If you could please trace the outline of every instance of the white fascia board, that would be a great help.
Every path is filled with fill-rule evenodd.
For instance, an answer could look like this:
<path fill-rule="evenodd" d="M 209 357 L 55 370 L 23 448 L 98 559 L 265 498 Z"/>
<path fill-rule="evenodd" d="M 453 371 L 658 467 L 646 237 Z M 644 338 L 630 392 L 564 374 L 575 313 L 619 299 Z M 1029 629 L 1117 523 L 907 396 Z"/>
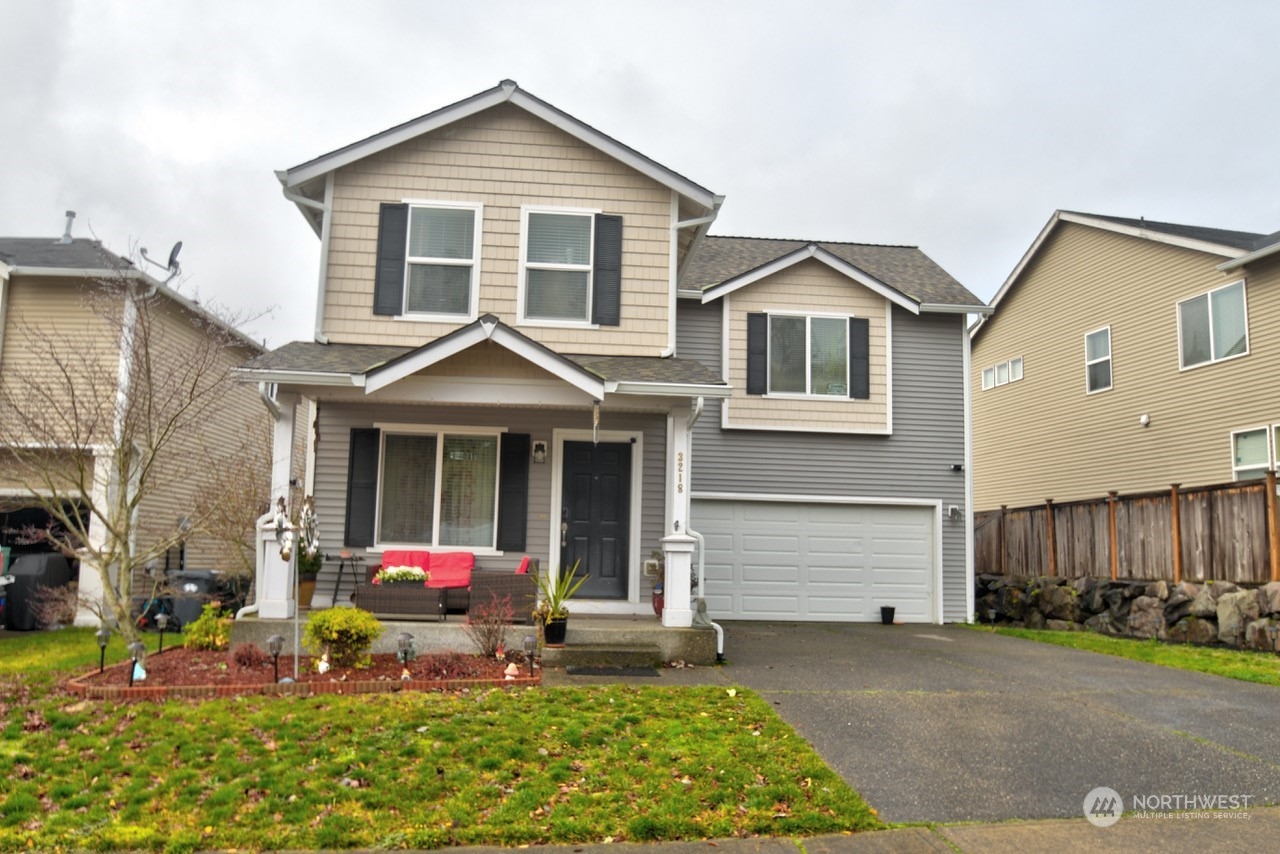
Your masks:
<path fill-rule="evenodd" d="M 505 81 L 499 86 L 296 167 L 276 173 L 285 187 L 294 187 L 332 171 L 508 101 L 554 126 L 708 209 L 714 205 L 714 194 L 522 90 L 511 81 Z"/>
<path fill-rule="evenodd" d="M 970 314 L 989 315 L 995 312 L 993 308 L 984 304 L 972 305 L 964 305 L 920 303 L 920 313 L 943 314 Z"/>
<path fill-rule="evenodd" d="M 607 384 L 607 392 L 623 395 L 669 396 L 684 397 L 729 398 L 733 389 L 724 385 L 712 385 L 677 383 L 666 383 L 631 381 L 618 381 Z"/>
<path fill-rule="evenodd" d="M 8 281 L 11 272 L 14 268 L 1 261 L 0 262 L 0 281 Z"/>
<path fill-rule="evenodd" d="M 1262 248 L 1229 260 L 1218 265 L 1216 269 L 1223 272 L 1231 272 L 1255 261 L 1280 253 L 1280 239 L 1275 242 Z"/>
<path fill-rule="evenodd" d="M 338 372 L 291 371 L 236 368 L 232 372 L 240 381 L 273 383 L 282 386 L 292 386 L 296 385 L 337 387 L 341 388 L 360 387 L 364 385 L 364 376 Z"/>
<path fill-rule="evenodd" d="M 1239 249 L 1208 241 L 1168 234 L 1154 230 L 1126 225 L 1073 213 L 1058 211 L 1061 220 L 1143 239 L 1216 255 L 1233 258 L 1241 253 Z"/>
<path fill-rule="evenodd" d="M 920 314 L 920 305 L 883 282 L 831 253 L 813 242 L 767 264 L 717 285 L 704 292 L 701 299 L 704 304 L 714 301 L 743 287 L 761 280 L 806 260 L 815 259 L 914 314 Z"/>
<path fill-rule="evenodd" d="M 375 392 L 488 339 L 597 399 L 602 399 L 606 388 L 603 380 L 553 354 L 523 336 L 513 332 L 504 326 L 477 322 L 471 326 L 419 349 L 383 367 L 372 370 L 365 375 L 365 388 L 367 395 Z"/>
<path fill-rule="evenodd" d="M 681 289 L 676 293 L 679 299 L 702 301 L 703 296 L 703 292 L 699 290 L 685 289 Z"/>

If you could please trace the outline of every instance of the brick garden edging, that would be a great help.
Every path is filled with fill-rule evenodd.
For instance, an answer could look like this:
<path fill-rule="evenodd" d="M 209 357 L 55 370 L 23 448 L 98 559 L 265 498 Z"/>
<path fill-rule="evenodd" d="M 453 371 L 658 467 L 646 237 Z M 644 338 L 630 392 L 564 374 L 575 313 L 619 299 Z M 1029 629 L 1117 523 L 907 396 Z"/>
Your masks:
<path fill-rule="evenodd" d="M 330 694 L 345 695 L 389 693 L 405 691 L 451 691 L 484 687 L 525 687 L 541 685 L 541 670 L 534 677 L 522 676 L 510 679 L 389 680 L 310 682 L 199 686 L 89 685 L 84 681 L 98 674 L 92 673 L 67 680 L 67 690 L 85 699 L 136 700 L 179 698 L 208 698 L 253 695 L 282 696 L 309 696 Z M 113 665 L 106 670 L 119 670 L 124 678 L 133 661 Z"/>
<path fill-rule="evenodd" d="M 1091 577 L 1067 578 L 1049 576 L 1025 577 L 980 574 L 975 581 L 975 611 L 978 622 L 1050 630 L 1090 630 L 1109 635 L 1198 644 L 1216 644 L 1263 651 L 1280 652 L 1280 581 L 1251 588 L 1224 581 L 1169 583 L 1165 581 L 1116 581 Z"/>

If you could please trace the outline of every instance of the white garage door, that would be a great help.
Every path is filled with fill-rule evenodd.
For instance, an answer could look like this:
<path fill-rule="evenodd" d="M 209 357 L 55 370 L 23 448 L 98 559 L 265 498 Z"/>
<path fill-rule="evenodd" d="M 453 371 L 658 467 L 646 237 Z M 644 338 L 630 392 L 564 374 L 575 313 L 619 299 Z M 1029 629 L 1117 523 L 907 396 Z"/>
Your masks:
<path fill-rule="evenodd" d="M 883 604 L 896 607 L 895 619 L 911 622 L 935 622 L 935 585 L 934 508 L 890 505 L 700 499 L 693 501 L 691 526 L 706 538 L 706 601 L 709 615 L 723 619 L 833 621 L 878 621 Z"/>

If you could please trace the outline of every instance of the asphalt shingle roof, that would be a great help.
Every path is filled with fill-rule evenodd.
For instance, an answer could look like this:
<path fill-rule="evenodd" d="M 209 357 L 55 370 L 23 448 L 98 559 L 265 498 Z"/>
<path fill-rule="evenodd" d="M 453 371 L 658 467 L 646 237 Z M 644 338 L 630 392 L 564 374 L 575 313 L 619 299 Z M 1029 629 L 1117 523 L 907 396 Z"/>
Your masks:
<path fill-rule="evenodd" d="M 99 241 L 85 238 L 75 238 L 69 243 L 62 243 L 59 238 L 40 237 L 34 238 L 0 237 L 0 260 L 9 265 L 18 267 L 82 269 L 97 270 L 133 268 L 131 263 L 104 248 Z"/>
<path fill-rule="evenodd" d="M 758 268 L 812 243 L 870 275 L 918 303 L 975 306 L 985 303 L 963 286 L 918 248 L 911 246 L 891 246 L 806 240 L 708 236 L 703 242 L 685 274 L 682 286 L 703 291 Z"/>
<path fill-rule="evenodd" d="M 351 344 L 321 344 L 314 342 L 292 342 L 241 365 L 242 370 L 257 371 L 313 373 L 362 374 L 418 348 L 402 346 Z M 567 359 L 602 379 L 623 382 L 638 382 L 723 385 L 722 379 L 700 362 L 689 359 L 561 354 Z"/>

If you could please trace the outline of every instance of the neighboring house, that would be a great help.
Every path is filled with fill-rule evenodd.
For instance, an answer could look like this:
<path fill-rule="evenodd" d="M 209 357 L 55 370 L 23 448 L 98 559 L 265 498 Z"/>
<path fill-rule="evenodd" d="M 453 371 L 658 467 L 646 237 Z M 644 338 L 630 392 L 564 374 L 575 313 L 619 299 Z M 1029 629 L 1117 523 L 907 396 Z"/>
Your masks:
<path fill-rule="evenodd" d="M 348 548 L 377 563 L 383 549 L 411 546 L 472 551 L 483 568 L 513 568 L 526 553 L 553 567 L 581 563 L 590 577 L 573 604 L 578 612 L 640 614 L 649 610 L 656 566 L 645 567 L 654 551 L 665 557 L 665 625 L 690 626 L 690 571 L 697 568 L 695 535 L 706 535 L 706 601 L 712 617 L 824 620 L 876 620 L 883 604 L 908 621 L 964 620 L 969 614 L 965 312 L 986 308 L 916 248 L 707 237 L 723 198 L 506 81 L 490 90 L 277 174 L 285 190 L 321 239 L 316 341 L 291 343 L 244 366 L 244 377 L 277 386 L 281 409 L 273 489 L 283 491 L 293 402 L 315 401 L 314 490 L 325 551 Z M 260 615 L 281 618 L 292 614 L 288 568 L 269 562 L 260 586 Z"/>
<path fill-rule="evenodd" d="M 56 380 L 41 388 L 69 399 L 74 393 L 79 413 L 65 422 L 75 426 L 74 445 L 55 442 L 57 426 L 45 435 L 21 437 L 24 447 L 47 446 L 50 467 L 75 468 L 69 460 L 74 448 L 91 447 L 85 468 L 99 485 L 95 503 L 105 504 L 113 461 L 100 450 L 109 447 L 112 412 L 95 410 L 100 402 L 107 411 L 138 385 L 143 372 L 134 369 L 122 345 L 121 323 L 107 318 L 128 316 L 121 290 L 103 285 L 129 278 L 155 290 L 153 299 L 160 301 L 151 317 L 161 326 L 166 347 L 150 354 L 162 360 L 170 350 L 190 350 L 201 323 L 216 319 L 177 292 L 144 275 L 129 262 L 105 249 L 98 241 L 71 237 L 71 219 L 63 238 L 0 238 L 0 382 L 22 399 L 15 385 L 46 371 L 55 375 L 55 365 L 41 364 L 39 350 L 32 348 L 33 337 L 47 337 L 56 346 L 60 364 L 72 372 L 70 393 Z M 256 434 L 260 449 L 269 432 L 256 390 L 236 385 L 201 433 L 178 437 L 170 447 L 173 455 L 193 453 L 204 447 L 239 447 Z M 146 494 L 139 505 L 134 547 L 139 552 L 172 532 L 209 481 L 158 476 L 156 489 Z M 32 503 L 14 459 L 0 452 L 0 536 L 10 545 L 24 541 L 18 526 L 47 524 L 48 516 Z M 232 569 L 245 563 L 225 540 L 193 536 L 183 549 L 187 568 Z M 236 332 L 235 343 L 217 355 L 225 372 L 266 349 Z M 85 573 L 79 578 L 82 595 L 102 590 L 96 573 Z M 73 403 L 46 396 L 42 405 L 70 410 Z M 97 618 L 83 611 L 77 621 L 97 626 Z M 102 530 L 89 520 L 90 540 Z M 161 468 L 175 457 L 163 456 L 155 461 Z M 36 543 L 22 550 L 49 548 Z M 180 554 L 172 554 L 174 570 Z"/>
<path fill-rule="evenodd" d="M 1280 232 L 1268 235 L 1062 211 L 1054 214 L 994 298 L 994 314 L 979 321 L 972 333 L 975 508 L 981 510 L 1102 497 L 1112 490 L 1127 493 L 1219 483 L 1260 476 L 1277 465 L 1280 420 Z"/>

